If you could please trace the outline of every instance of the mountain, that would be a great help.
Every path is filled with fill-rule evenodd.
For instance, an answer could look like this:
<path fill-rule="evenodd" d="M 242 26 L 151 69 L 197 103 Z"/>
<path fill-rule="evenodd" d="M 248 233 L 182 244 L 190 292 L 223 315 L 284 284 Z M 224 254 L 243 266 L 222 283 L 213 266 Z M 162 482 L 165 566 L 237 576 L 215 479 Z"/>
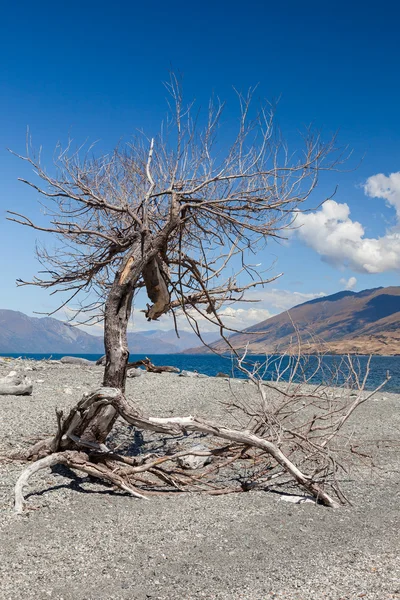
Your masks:
<path fill-rule="evenodd" d="M 298 334 L 301 340 L 304 352 L 312 352 L 320 349 L 326 352 L 339 354 L 348 353 L 392 355 L 400 354 L 400 287 L 372 288 L 358 293 L 350 291 L 343 291 L 326 297 L 318 298 L 296 306 L 285 312 L 270 318 L 245 330 L 241 333 L 230 336 L 230 341 L 236 349 L 242 349 L 249 343 L 249 352 L 256 354 L 290 351 L 290 347 L 296 351 Z M 211 345 L 218 351 L 227 350 L 226 344 L 217 340 Z M 193 348 L 185 353 L 204 353 L 204 348 Z"/>
<path fill-rule="evenodd" d="M 140 331 L 140 335 L 147 338 L 150 343 L 157 344 L 161 343 L 169 346 L 174 349 L 169 350 L 172 353 L 178 353 L 199 344 L 199 337 L 193 332 L 179 331 L 179 338 L 178 338 L 174 329 L 165 331 L 158 330 Z M 206 343 L 211 343 L 215 338 L 215 333 L 203 333 L 203 338 Z M 130 339 L 131 334 L 129 334 L 127 339 Z"/>
<path fill-rule="evenodd" d="M 0 353 L 25 353 L 102 354 L 104 350 L 103 338 L 85 332 L 78 328 L 49 317 L 38 318 L 28 316 L 18 311 L 0 309 Z M 133 332 L 128 333 L 128 346 L 132 354 L 161 354 L 178 353 L 198 343 L 198 338 L 194 333 L 186 332 L 180 332 L 180 339 L 176 335 L 175 330 L 165 331 L 153 330 L 149 331 Z M 208 334 L 207 341 L 211 341 L 216 336 Z"/>
<path fill-rule="evenodd" d="M 82 353 L 103 353 L 103 341 L 101 337 L 91 335 L 77 328 L 50 317 L 38 318 L 28 316 L 20 312 L 9 310 L 0 310 L 0 353 L 8 353 Z"/>

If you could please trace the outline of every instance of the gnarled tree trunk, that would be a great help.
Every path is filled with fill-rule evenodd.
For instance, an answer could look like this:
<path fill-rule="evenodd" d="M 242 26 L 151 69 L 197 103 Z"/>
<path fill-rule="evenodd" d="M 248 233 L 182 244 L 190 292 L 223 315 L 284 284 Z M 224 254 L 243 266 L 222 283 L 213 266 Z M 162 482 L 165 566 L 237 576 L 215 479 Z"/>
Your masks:
<path fill-rule="evenodd" d="M 129 358 L 129 352 L 127 338 L 127 329 L 132 307 L 132 302 L 135 288 L 146 262 L 144 255 L 145 249 L 139 241 L 127 255 L 116 275 L 105 305 L 104 339 L 106 358 L 103 386 L 118 389 L 124 392 L 126 383 L 127 366 Z M 81 437 L 82 442 L 100 444 L 104 443 L 113 426 L 118 414 L 112 406 L 104 406 L 94 413 Z"/>
<path fill-rule="evenodd" d="M 105 305 L 104 338 L 106 358 L 103 386 L 109 388 L 115 388 L 124 393 L 125 389 L 127 368 L 129 353 L 127 341 L 127 328 L 131 312 L 134 291 L 146 261 L 145 249 L 141 243 L 137 242 L 126 256 L 116 275 Z M 34 445 L 27 454 L 29 459 L 36 460 L 55 452 L 80 449 L 87 447 L 98 448 L 102 446 L 111 430 L 118 415 L 116 409 L 110 405 L 93 405 L 89 413 L 84 415 L 78 407 L 84 402 L 84 398 L 76 407 L 72 426 L 70 417 L 62 423 L 59 417 L 59 430 L 54 438 L 45 440 Z M 147 249 L 151 248 L 148 243 Z"/>

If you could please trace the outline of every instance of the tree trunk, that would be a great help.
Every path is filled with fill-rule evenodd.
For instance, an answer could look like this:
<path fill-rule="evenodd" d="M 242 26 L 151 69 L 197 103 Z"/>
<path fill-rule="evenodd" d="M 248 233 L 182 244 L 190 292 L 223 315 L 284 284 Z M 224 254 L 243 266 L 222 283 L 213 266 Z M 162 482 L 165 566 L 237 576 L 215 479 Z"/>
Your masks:
<path fill-rule="evenodd" d="M 164 239 L 161 235 L 154 239 L 149 234 L 142 239 L 136 241 L 129 252 L 124 258 L 108 294 L 105 309 L 104 340 L 106 354 L 103 387 L 116 389 L 124 393 L 125 388 L 129 355 L 127 340 L 127 328 L 131 312 L 133 296 L 140 277 L 144 277 L 145 266 L 153 261 L 160 251 Z M 59 425 L 59 431 L 53 439 L 43 441 L 34 446 L 29 453 L 28 457 L 36 460 L 54 452 L 60 451 L 81 449 L 85 447 L 94 448 L 103 445 L 114 424 L 118 414 L 117 410 L 110 404 L 100 403 L 92 406 L 90 411 L 84 418 L 78 407 L 86 401 L 85 396 L 74 412 L 72 429 L 69 419 Z"/>
<path fill-rule="evenodd" d="M 106 356 L 105 370 L 103 380 L 103 387 L 116 388 L 124 392 L 126 383 L 127 366 L 129 357 L 129 352 L 127 340 L 127 328 L 131 312 L 134 292 L 145 262 L 142 244 L 136 243 L 116 274 L 116 275 L 105 305 L 104 340 Z M 104 443 L 113 426 L 118 414 L 112 406 L 103 406 L 97 411 L 86 428 L 81 437 L 82 442 L 100 444 Z"/>

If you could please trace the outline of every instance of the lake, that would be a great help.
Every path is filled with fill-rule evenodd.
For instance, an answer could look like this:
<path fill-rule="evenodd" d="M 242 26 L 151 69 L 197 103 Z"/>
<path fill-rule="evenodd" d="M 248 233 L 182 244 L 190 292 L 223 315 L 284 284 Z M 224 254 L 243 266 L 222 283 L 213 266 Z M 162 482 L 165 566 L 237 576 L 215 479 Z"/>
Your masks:
<path fill-rule="evenodd" d="M 212 377 L 221 372 L 241 378 L 246 376 L 236 368 L 231 358 L 213 355 L 159 354 L 148 356 L 155 365 L 169 365 L 190 371 L 195 371 Z M 400 393 L 400 356 L 374 356 L 371 361 L 370 372 L 366 387 L 368 389 L 375 389 L 385 378 L 388 370 L 391 378 L 385 386 L 384 391 Z M 297 371 L 299 377 L 311 377 L 311 383 L 319 383 L 323 381 L 332 385 L 343 383 L 346 371 L 334 379 L 332 374 L 336 372 L 343 359 L 339 356 L 323 356 L 319 370 L 315 372 L 318 365 L 317 357 L 305 357 Z M 266 369 L 259 369 L 264 379 L 276 380 L 278 364 L 282 373 L 289 365 L 289 358 L 269 357 L 270 363 Z M 19 357 L 37 360 L 52 358 L 56 360 L 61 358 L 64 354 L 33 354 L 25 353 L 15 354 L 5 353 L 0 356 Z M 368 360 L 367 356 L 354 357 L 354 361 L 358 363 L 360 378 L 364 376 Z M 265 362 L 265 356 L 250 355 L 247 360 L 249 367 L 256 364 L 261 365 Z M 100 358 L 101 354 L 74 354 L 80 357 L 95 361 Z M 142 359 L 144 355 L 130 355 L 131 362 Z M 283 379 L 287 379 L 289 369 L 287 369 Z"/>

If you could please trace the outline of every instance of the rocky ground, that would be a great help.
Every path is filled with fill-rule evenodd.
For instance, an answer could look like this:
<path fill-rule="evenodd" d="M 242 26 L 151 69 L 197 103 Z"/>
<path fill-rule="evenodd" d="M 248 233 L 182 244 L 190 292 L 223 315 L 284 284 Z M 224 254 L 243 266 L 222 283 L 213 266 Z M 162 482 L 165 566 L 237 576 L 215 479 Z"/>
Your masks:
<path fill-rule="evenodd" d="M 260 492 L 213 497 L 193 494 L 137 500 L 59 467 L 50 472 L 42 472 L 31 479 L 27 497 L 29 510 L 21 518 L 12 513 L 13 486 L 23 467 L 20 463 L 0 461 L 0 599 L 112 600 L 177 599 L 263 600 L 271 598 L 293 600 L 351 600 L 359 598 L 382 600 L 400 597 L 399 524 L 400 475 L 399 444 L 400 417 L 398 395 L 381 392 L 361 409 L 353 426 L 354 436 L 375 451 L 378 468 L 352 471 L 342 483 L 353 505 L 334 510 L 306 503 L 297 505 L 281 501 L 279 494 Z M 0 396 L 0 454 L 26 447 L 36 439 L 53 433 L 55 429 L 55 408 L 69 409 L 85 391 L 97 387 L 102 377 L 102 367 L 20 362 L 0 363 L 0 378 L 16 367 L 20 371 L 27 368 L 34 385 L 33 396 Z M 222 378 L 183 378 L 170 374 L 146 375 L 128 381 L 127 394 L 142 404 L 148 413 L 159 416 L 196 414 L 229 421 L 222 401 L 234 394 L 243 398 L 252 393 L 250 384 L 238 380 L 229 382 Z M 118 421 L 115 442 L 128 445 L 135 436 L 133 430 Z M 383 440 L 378 449 L 371 440 Z"/>

